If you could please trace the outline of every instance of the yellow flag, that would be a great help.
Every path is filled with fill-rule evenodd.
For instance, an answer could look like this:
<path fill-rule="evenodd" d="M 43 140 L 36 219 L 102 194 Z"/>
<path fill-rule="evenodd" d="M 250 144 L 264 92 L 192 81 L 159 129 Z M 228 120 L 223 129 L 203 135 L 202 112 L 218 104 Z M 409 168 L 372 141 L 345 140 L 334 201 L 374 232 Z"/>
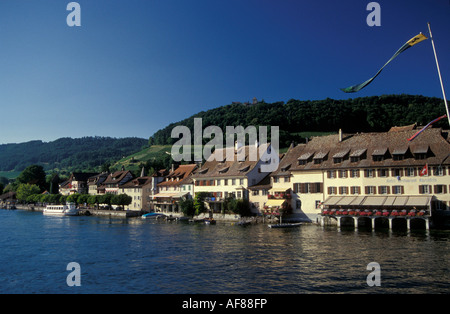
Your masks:
<path fill-rule="evenodd" d="M 423 34 L 421 33 L 417 35 L 410 39 L 407 43 L 409 46 L 412 46 L 424 40 L 429 39 Z"/>

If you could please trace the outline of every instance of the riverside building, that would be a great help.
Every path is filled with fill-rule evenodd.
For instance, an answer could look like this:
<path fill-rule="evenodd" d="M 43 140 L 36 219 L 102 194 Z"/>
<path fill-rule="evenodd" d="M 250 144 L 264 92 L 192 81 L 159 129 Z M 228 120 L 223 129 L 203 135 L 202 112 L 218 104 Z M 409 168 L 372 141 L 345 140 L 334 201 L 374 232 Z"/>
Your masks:
<path fill-rule="evenodd" d="M 293 214 L 300 218 L 312 221 L 323 221 L 323 217 L 333 217 L 339 221 L 344 214 L 354 217 L 356 215 L 367 216 L 378 215 L 386 217 L 398 216 L 415 217 L 429 217 L 433 215 L 447 215 L 450 202 L 450 153 L 449 132 L 438 128 L 427 129 L 410 142 L 409 138 L 416 133 L 415 126 L 392 127 L 388 132 L 376 133 L 338 134 L 319 137 L 315 137 L 306 144 L 290 148 L 280 163 L 279 169 L 271 174 L 272 187 L 268 202 L 272 201 L 270 195 L 283 192 L 285 204 Z"/>

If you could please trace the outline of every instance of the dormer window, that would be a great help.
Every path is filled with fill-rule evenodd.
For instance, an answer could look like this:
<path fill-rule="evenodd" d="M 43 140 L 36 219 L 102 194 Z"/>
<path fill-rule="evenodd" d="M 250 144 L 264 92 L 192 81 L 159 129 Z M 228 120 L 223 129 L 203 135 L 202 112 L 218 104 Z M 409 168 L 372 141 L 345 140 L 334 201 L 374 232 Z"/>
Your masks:
<path fill-rule="evenodd" d="M 414 159 L 418 160 L 422 160 L 427 158 L 429 155 L 429 147 L 426 143 L 425 145 L 415 145 L 411 147 L 411 150 L 414 156 Z"/>
<path fill-rule="evenodd" d="M 382 147 L 384 148 L 379 148 L 374 150 L 372 153 L 372 160 L 376 162 L 379 161 L 383 161 L 385 158 L 387 150 L 387 147 Z"/>
<path fill-rule="evenodd" d="M 286 171 L 290 169 L 291 165 L 289 165 L 291 164 L 287 165 L 281 168 L 281 171 L 285 172 Z"/>
<path fill-rule="evenodd" d="M 313 158 L 314 162 L 314 164 L 320 164 L 324 161 L 327 160 L 328 152 L 321 152 L 317 153 Z"/>
<path fill-rule="evenodd" d="M 227 167 L 219 169 L 219 173 L 226 173 L 228 171 L 229 167 Z"/>
<path fill-rule="evenodd" d="M 313 152 L 309 152 L 301 155 L 298 159 L 298 164 L 301 165 L 305 165 L 312 160 Z"/>
<path fill-rule="evenodd" d="M 344 149 L 333 155 L 333 162 L 336 163 L 340 163 L 344 161 L 348 155 L 350 149 Z"/>
<path fill-rule="evenodd" d="M 404 160 L 408 150 L 408 147 L 402 147 L 400 148 L 396 148 L 392 153 L 394 162 L 395 161 Z"/>
<path fill-rule="evenodd" d="M 350 154 L 350 160 L 353 164 L 353 162 L 358 162 L 366 158 L 366 153 L 367 149 L 365 148 L 361 149 L 358 149 L 354 151 Z"/>

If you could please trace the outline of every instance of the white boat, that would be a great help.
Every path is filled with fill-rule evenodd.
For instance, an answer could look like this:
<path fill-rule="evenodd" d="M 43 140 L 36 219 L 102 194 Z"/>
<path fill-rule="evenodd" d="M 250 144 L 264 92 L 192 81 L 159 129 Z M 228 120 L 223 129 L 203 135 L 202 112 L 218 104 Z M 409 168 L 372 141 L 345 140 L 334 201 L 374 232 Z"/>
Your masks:
<path fill-rule="evenodd" d="M 79 211 L 74 203 L 69 203 L 65 205 L 47 205 L 45 209 L 43 210 L 43 214 L 49 215 L 70 216 L 74 216 L 78 215 Z"/>
<path fill-rule="evenodd" d="M 271 228 L 294 228 L 299 227 L 303 224 L 301 223 L 282 223 L 278 224 L 269 224 L 268 227 Z"/>

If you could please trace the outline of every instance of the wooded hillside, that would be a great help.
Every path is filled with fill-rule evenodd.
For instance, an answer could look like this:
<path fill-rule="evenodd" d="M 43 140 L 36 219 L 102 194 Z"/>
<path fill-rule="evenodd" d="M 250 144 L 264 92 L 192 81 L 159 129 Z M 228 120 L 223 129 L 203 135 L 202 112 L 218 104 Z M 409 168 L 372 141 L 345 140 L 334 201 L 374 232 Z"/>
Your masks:
<path fill-rule="evenodd" d="M 328 98 L 323 100 L 299 100 L 291 99 L 286 103 L 282 102 L 268 103 L 263 101 L 253 105 L 237 104 L 232 104 L 201 112 L 180 122 L 174 123 L 156 132 L 149 140 L 149 144 L 173 144 L 177 140 L 171 138 L 171 130 L 178 125 L 185 125 L 193 132 L 193 118 L 202 117 L 203 128 L 212 125 L 220 126 L 225 133 L 225 126 L 280 126 L 280 146 L 288 146 L 292 140 L 298 141 L 302 140 L 295 134 L 306 131 L 337 132 L 340 128 L 345 132 L 368 132 L 387 131 L 392 126 L 398 126 L 416 123 L 424 125 L 445 113 L 445 107 L 442 99 L 417 95 L 403 95 L 388 95 L 365 97 L 343 100 L 336 100 Z M 445 119 L 435 126 L 448 126 Z"/>
<path fill-rule="evenodd" d="M 21 171 L 28 166 L 33 164 L 42 165 L 46 171 L 54 170 L 57 171 L 63 169 L 67 171 L 86 171 L 102 165 L 107 162 L 112 162 L 139 151 L 148 144 L 147 140 L 140 138 L 121 138 L 119 139 L 107 137 L 84 137 L 75 139 L 69 138 L 61 138 L 51 142 L 33 141 L 17 144 L 6 144 L 0 145 L 0 171 Z"/>

